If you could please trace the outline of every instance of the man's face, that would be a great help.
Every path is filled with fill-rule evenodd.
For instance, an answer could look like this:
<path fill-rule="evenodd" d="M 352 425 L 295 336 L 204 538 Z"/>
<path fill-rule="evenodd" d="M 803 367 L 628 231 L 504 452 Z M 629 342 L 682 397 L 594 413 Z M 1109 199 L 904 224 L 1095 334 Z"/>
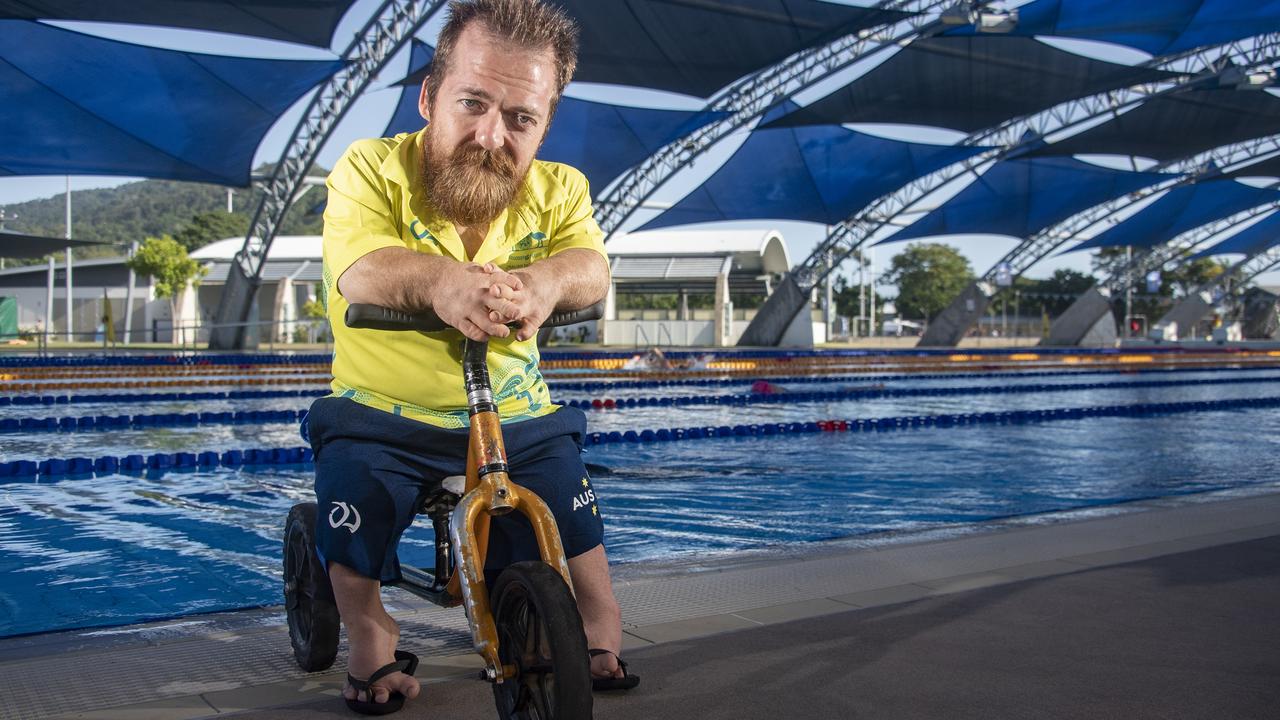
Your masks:
<path fill-rule="evenodd" d="M 424 145 L 423 170 L 428 200 L 446 218 L 466 226 L 489 223 L 513 202 L 546 132 L 555 85 L 555 63 L 551 50 L 536 52 L 504 45 L 502 41 L 491 36 L 475 23 L 463 30 L 454 49 L 451 65 L 433 103 L 428 99 L 425 80 L 420 94 L 419 111 L 428 124 Z"/>

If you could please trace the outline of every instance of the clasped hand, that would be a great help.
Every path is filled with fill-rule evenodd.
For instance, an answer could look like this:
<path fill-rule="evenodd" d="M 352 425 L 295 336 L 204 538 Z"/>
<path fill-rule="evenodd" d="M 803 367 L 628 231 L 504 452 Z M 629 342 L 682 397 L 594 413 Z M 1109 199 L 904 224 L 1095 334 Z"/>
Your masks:
<path fill-rule="evenodd" d="M 481 341 L 494 337 L 505 338 L 512 332 L 507 323 L 519 323 L 516 333 L 517 339 L 522 341 L 533 337 L 554 308 L 556 299 L 548 296 L 537 287 L 538 283 L 529 283 L 527 273 L 509 273 L 491 263 L 482 266 L 468 263 L 459 265 L 450 271 L 439 286 L 437 296 L 432 299 L 432 307 L 443 320 L 472 340 Z"/>

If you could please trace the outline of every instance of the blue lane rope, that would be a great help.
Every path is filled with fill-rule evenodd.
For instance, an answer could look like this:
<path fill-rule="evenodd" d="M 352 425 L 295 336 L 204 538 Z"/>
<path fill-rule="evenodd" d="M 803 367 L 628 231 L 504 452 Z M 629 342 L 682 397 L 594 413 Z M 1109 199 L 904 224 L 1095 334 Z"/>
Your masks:
<path fill-rule="evenodd" d="M 584 440 L 585 445 L 641 443 L 723 438 L 740 438 L 827 432 L 875 432 L 989 425 L 1024 424 L 1101 417 L 1146 417 L 1172 414 L 1280 407 L 1280 395 L 1259 398 L 1007 411 L 783 423 L 652 429 L 590 433 Z M 19 460 L 0 464 L 0 484 L 39 482 L 61 477 L 81 477 L 179 470 L 273 466 L 306 466 L 314 460 L 310 447 L 215 451 L 91 458 L 53 458 L 41 461 Z"/>
<path fill-rule="evenodd" d="M 72 432 L 104 431 L 125 429 L 164 428 L 205 425 L 260 424 L 299 421 L 306 410 L 280 410 L 274 411 L 202 412 L 198 413 L 167 413 L 143 415 L 128 415 L 110 416 L 106 415 L 53 418 L 0 418 L 0 433 L 33 432 L 45 431 Z"/>
<path fill-rule="evenodd" d="M 1159 373 L 1273 371 L 1280 370 L 1280 366 L 1246 366 L 1239 367 L 1115 370 L 1092 369 L 1088 370 L 975 372 L 933 373 L 928 374 L 912 373 L 872 375 L 842 375 L 764 376 L 757 378 L 780 384 L 818 384 L 848 382 L 874 382 L 932 380 L 1048 377 L 1094 375 Z M 127 393 L 102 393 L 67 395 L 0 396 L 0 406 L 42 406 L 87 403 L 95 404 L 279 398 L 315 398 L 330 394 L 328 389 L 315 390 L 290 390 Z M 569 382 L 548 376 L 547 385 L 556 392 L 567 392 L 674 387 L 721 387 L 750 384 L 753 378 L 696 378 L 677 380 L 646 380 Z"/>
<path fill-rule="evenodd" d="M 992 424 L 1021 424 L 1100 417 L 1143 417 L 1182 413 L 1279 407 L 1280 395 L 1260 398 L 1124 405 L 933 415 L 765 424 L 729 425 L 632 431 L 592 432 L 585 439 L 584 445 L 640 443 L 735 437 L 751 437 L 824 432 L 861 432 L 953 427 Z"/>
<path fill-rule="evenodd" d="M 15 406 L 54 405 L 85 403 L 133 403 L 220 400 L 279 398 L 314 398 L 329 394 L 330 390 L 272 390 L 256 391 L 128 393 L 108 393 L 69 395 L 45 395 L 0 397 L 0 407 Z"/>
<path fill-rule="evenodd" d="M 1032 352 L 1043 356 L 1066 355 L 1117 356 L 1136 353 L 1170 356 L 1190 354 L 1201 355 L 1212 354 L 1227 357 L 1249 348 L 1233 346 L 1192 349 L 1153 346 L 1138 348 L 1097 348 L 1085 350 L 1081 348 L 1018 347 L 960 350 L 955 348 L 867 349 L 782 350 L 772 349 L 739 350 L 718 348 L 713 354 L 719 359 L 805 359 L 809 358 L 930 357 L 946 356 L 962 352 L 973 355 L 997 357 Z M 332 353 L 269 354 L 265 353 L 206 354 L 198 353 L 187 355 L 79 355 L 50 357 L 16 356 L 0 357 L 0 368 L 124 366 L 179 366 L 313 363 L 331 361 Z M 584 352 L 550 348 L 541 352 L 545 360 L 586 360 L 630 358 L 636 355 L 634 351 L 602 351 Z M 672 350 L 666 353 L 669 358 L 696 358 L 708 353 L 696 350 Z"/>
<path fill-rule="evenodd" d="M 155 355 L 81 355 L 54 357 L 36 357 L 22 356 L 0 357 L 0 368 L 38 368 L 111 367 L 168 366 L 183 367 L 204 366 L 273 365 L 307 363 L 326 363 L 332 360 L 332 353 L 286 354 L 239 354 Z"/>
<path fill-rule="evenodd" d="M 591 391 L 661 387 L 696 386 L 713 387 L 746 384 L 758 379 L 779 383 L 800 384 L 817 384 L 835 382 L 872 382 L 914 380 L 926 380 L 1045 377 L 1123 374 L 1212 372 L 1280 371 L 1280 364 L 1272 365 L 1229 367 L 1218 366 L 1208 367 L 1117 369 L 1099 369 L 1020 371 L 1015 368 L 1003 371 L 985 372 L 912 373 L 902 372 L 891 374 L 820 375 L 772 376 L 762 373 L 760 377 L 666 379 L 660 380 L 604 380 L 569 382 L 558 376 L 545 377 L 549 385 L 559 391 Z"/>
<path fill-rule="evenodd" d="M 609 410 L 642 407 L 681 407 L 695 405 L 721 405 L 784 404 L 825 401 L 978 395 L 995 394 L 1023 394 L 1045 392 L 1125 389 L 1209 385 L 1280 382 L 1280 376 L 1267 378 L 1204 378 L 1185 380 L 1126 381 L 1109 383 L 1075 383 L 966 386 L 938 388 L 872 388 L 814 392 L 755 393 L 730 395 L 628 398 L 614 399 L 571 400 L 564 404 L 586 410 Z"/>
<path fill-rule="evenodd" d="M 158 453 L 148 455 L 132 454 L 121 457 L 107 456 L 94 459 L 85 457 L 53 458 L 40 461 L 22 460 L 0 464 L 0 483 L 32 483 L 57 478 L 84 478 L 120 474 L 160 473 L 178 470 L 211 470 L 219 467 L 235 469 L 243 467 L 284 466 L 305 467 L 313 462 L 314 457 L 311 449 L 306 447 L 284 448 L 194 452 Z"/>
<path fill-rule="evenodd" d="M 680 407 L 714 405 L 740 406 L 755 404 L 781 404 L 922 397 L 947 397 L 996 394 L 1028 394 L 1032 393 L 1280 382 L 1278 376 L 1263 378 L 1201 378 L 1186 380 L 1127 381 L 1108 383 L 1076 383 L 877 389 L 861 389 L 815 392 L 756 393 L 735 395 L 652 397 L 613 399 L 571 400 L 561 404 L 586 410 L 612 410 L 651 407 Z M 297 421 L 306 410 L 279 411 L 252 411 L 148 414 L 108 416 L 0 418 L 0 433 L 39 432 L 82 432 L 124 429 L 184 427 L 201 425 L 254 424 Z M 253 397 L 317 397 L 321 394 L 286 391 L 282 393 L 260 392 Z M 172 393 L 168 395 L 229 395 L 225 393 Z"/>

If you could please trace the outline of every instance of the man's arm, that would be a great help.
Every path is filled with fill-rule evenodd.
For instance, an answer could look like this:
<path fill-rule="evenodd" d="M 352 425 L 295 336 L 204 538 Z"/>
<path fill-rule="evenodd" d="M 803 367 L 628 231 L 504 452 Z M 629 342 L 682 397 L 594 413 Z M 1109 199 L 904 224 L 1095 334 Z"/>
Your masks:
<path fill-rule="evenodd" d="M 526 340 L 536 334 L 541 325 L 552 312 L 559 310 L 578 310 L 592 305 L 605 297 L 609 289 L 610 277 L 608 262 L 599 252 L 583 248 L 570 248 L 511 273 L 521 282 L 522 288 L 515 288 L 507 283 L 498 283 L 491 288 L 487 302 L 492 322 L 520 320 L 522 325 L 517 332 L 517 340 Z"/>
<path fill-rule="evenodd" d="M 432 309 L 442 320 L 473 340 L 481 341 L 491 337 L 506 337 L 510 331 L 503 323 L 490 317 L 488 303 L 505 288 L 508 293 L 523 290 L 522 280 L 495 267 L 458 262 L 450 258 L 426 255 L 406 248 L 387 247 L 373 251 L 357 259 L 338 279 L 338 290 L 349 303 L 370 303 L 409 313 Z"/>

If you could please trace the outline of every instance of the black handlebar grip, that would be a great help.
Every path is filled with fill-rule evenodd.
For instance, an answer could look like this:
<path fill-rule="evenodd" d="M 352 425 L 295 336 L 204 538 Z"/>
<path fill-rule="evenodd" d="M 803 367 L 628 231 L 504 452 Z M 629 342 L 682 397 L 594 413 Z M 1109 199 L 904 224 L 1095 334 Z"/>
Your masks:
<path fill-rule="evenodd" d="M 555 327 L 573 324 L 586 321 L 600 319 L 604 313 L 605 300 L 602 300 L 593 305 L 579 310 L 558 312 L 552 313 L 542 325 L 542 327 Z"/>
<path fill-rule="evenodd" d="M 347 309 L 344 320 L 347 326 L 351 328 L 395 331 L 406 330 L 415 330 L 423 332 L 436 332 L 450 328 L 433 312 L 429 312 L 413 315 L 374 304 L 352 304 Z"/>
<path fill-rule="evenodd" d="M 411 314 L 372 304 L 352 304 L 347 309 L 344 320 L 349 328 L 385 330 L 391 331 L 414 330 L 424 332 L 436 332 L 451 328 L 433 312 L 429 311 L 417 314 Z M 543 323 L 542 327 L 554 327 L 598 319 L 603 316 L 604 304 L 603 300 L 594 305 L 576 311 L 563 311 L 554 313 Z"/>

